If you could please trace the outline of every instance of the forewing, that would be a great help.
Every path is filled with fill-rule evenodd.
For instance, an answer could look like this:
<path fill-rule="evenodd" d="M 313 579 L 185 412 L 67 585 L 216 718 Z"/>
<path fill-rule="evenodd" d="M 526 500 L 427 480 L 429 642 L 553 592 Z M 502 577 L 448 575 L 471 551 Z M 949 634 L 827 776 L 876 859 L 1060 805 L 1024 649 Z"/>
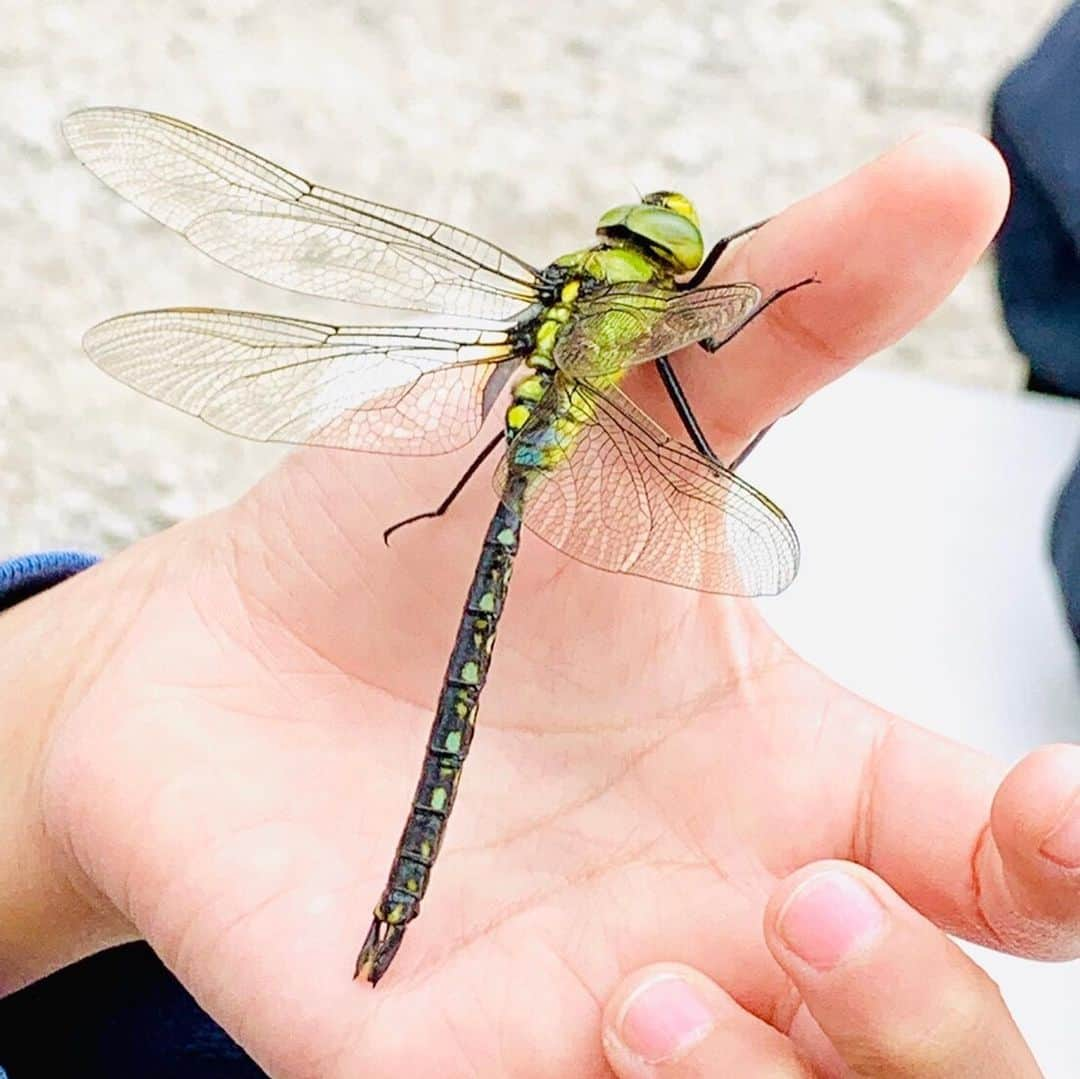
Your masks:
<path fill-rule="evenodd" d="M 590 417 L 575 434 L 552 423 L 556 390 L 533 413 L 536 424 L 547 425 L 552 459 L 560 461 L 551 471 L 535 474 L 527 489 L 523 521 L 533 532 L 568 555 L 597 568 L 633 574 L 707 592 L 743 596 L 773 595 L 785 589 L 797 572 L 800 548 L 793 527 L 776 505 L 737 476 L 669 437 L 618 390 L 600 392 L 580 381 L 569 389 L 578 419 Z M 503 491 L 508 467 L 505 462 L 496 479 L 497 488 Z M 517 443 L 507 453 L 512 461 Z"/>
<path fill-rule="evenodd" d="M 559 337 L 554 350 L 555 361 L 564 372 L 582 378 L 602 376 L 653 359 L 710 337 L 722 342 L 736 333 L 751 318 L 761 301 L 761 291 L 752 283 L 735 283 L 682 291 L 646 283 L 625 283 L 603 287 L 587 294 L 576 304 L 571 319 Z"/>
<path fill-rule="evenodd" d="M 87 353 L 98 366 L 121 381 L 225 431 L 257 440 L 320 445 L 383 453 L 428 454 L 447 452 L 467 443 L 479 430 L 485 414 L 484 388 L 500 364 L 516 361 L 504 331 L 417 326 L 385 327 L 336 326 L 299 319 L 217 309 L 181 308 L 122 315 L 91 328 L 83 339 Z"/>
<path fill-rule="evenodd" d="M 75 154 L 100 179 L 151 216 L 187 237 L 194 245 L 221 262 L 260 280 L 301 292 L 353 302 L 503 321 L 512 318 L 536 300 L 536 271 L 512 255 L 459 228 L 319 186 L 224 139 L 164 115 L 124 108 L 93 108 L 73 113 L 64 121 L 64 133 Z"/>

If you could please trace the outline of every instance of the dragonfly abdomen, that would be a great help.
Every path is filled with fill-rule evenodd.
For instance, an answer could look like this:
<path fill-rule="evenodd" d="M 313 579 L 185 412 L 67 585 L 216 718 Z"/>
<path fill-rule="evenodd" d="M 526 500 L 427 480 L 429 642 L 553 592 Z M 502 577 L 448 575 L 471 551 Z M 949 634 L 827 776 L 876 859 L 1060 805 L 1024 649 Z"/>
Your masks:
<path fill-rule="evenodd" d="M 376 983 L 395 956 L 408 922 L 418 916 L 420 903 L 428 885 L 430 870 L 438 853 L 457 791 L 458 779 L 472 741 L 480 694 L 486 681 L 498 622 L 502 612 L 519 540 L 525 481 L 520 475 L 512 475 L 486 534 L 449 661 L 412 807 L 401 837 L 387 884 L 373 914 L 373 921 L 357 962 L 357 973 Z"/>

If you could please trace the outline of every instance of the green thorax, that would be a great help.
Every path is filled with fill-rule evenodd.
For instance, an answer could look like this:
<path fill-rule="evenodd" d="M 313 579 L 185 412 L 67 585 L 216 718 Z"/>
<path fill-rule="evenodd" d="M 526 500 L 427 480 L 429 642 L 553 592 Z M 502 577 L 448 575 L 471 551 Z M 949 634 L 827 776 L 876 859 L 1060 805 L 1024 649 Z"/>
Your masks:
<path fill-rule="evenodd" d="M 628 244 L 616 246 L 602 243 L 568 254 L 556 260 L 555 265 L 568 270 L 572 276 L 609 284 L 654 281 L 668 285 L 673 279 L 672 273 L 661 263 L 644 251 Z"/>
<path fill-rule="evenodd" d="M 670 288 L 678 273 L 694 270 L 702 260 L 703 246 L 696 211 L 687 198 L 674 192 L 659 192 L 647 196 L 639 203 L 616 207 L 604 214 L 597 225 L 597 244 L 563 256 L 553 263 L 567 274 L 567 280 L 537 326 L 532 351 L 526 362 L 530 372 L 515 384 L 513 402 L 507 412 L 506 435 L 511 443 L 527 424 L 538 402 L 544 398 L 552 382 L 559 379 L 552 353 L 561 334 L 574 317 L 576 304 L 582 291 L 604 285 L 650 282 Z M 624 307 L 634 301 L 624 296 L 620 304 L 612 304 L 612 318 L 593 319 L 589 333 L 601 352 L 621 346 L 640 334 L 649 317 L 663 317 L 654 304 L 642 306 L 640 319 L 627 320 Z M 553 422 L 560 426 L 564 446 L 573 442 L 573 431 L 588 418 L 573 416 L 568 397 L 557 408 Z M 522 456 L 548 467 L 558 463 L 559 454 L 550 453 L 546 447 Z M 607 367 L 591 381 L 612 386 L 620 382 L 624 372 Z"/>

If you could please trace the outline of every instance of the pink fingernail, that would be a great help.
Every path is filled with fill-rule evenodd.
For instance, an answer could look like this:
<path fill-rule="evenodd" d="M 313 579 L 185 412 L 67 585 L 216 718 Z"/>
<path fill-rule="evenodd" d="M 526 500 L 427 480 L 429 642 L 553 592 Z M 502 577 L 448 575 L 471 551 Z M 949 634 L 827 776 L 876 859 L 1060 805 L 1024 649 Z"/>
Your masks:
<path fill-rule="evenodd" d="M 787 900 L 778 918 L 778 931 L 793 952 L 818 970 L 830 970 L 873 939 L 880 931 L 885 921 L 885 911 L 874 895 L 857 879 L 843 871 L 829 870 L 812 877 L 801 884 Z"/>
<path fill-rule="evenodd" d="M 676 1059 L 704 1038 L 714 1026 L 714 1014 L 690 984 L 675 974 L 663 974 L 639 987 L 624 1005 L 616 1026 L 621 1040 L 629 1050 L 650 1064 Z"/>

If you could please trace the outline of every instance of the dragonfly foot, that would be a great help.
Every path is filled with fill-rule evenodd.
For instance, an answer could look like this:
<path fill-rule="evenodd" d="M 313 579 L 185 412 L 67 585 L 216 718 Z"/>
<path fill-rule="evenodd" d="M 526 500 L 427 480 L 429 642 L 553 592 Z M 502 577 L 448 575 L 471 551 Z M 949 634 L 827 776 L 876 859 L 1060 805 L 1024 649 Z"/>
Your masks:
<path fill-rule="evenodd" d="M 366 978 L 372 985 L 376 985 L 388 968 L 400 946 L 405 930 L 405 925 L 392 925 L 387 922 L 374 919 L 358 956 L 353 979 Z"/>

